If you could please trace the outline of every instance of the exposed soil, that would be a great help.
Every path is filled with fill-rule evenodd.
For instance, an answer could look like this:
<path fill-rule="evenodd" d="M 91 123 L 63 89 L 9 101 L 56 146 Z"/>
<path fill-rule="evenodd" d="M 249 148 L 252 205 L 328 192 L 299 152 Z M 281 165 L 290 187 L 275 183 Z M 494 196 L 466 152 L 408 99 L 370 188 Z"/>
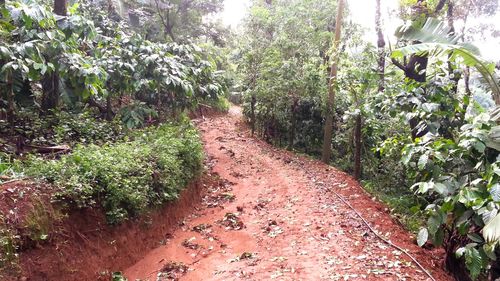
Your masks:
<path fill-rule="evenodd" d="M 199 123 L 212 172 L 218 174 L 222 179 L 219 184 L 209 186 L 201 207 L 184 219 L 180 228 L 172 232 L 169 240 L 146 255 L 138 262 L 124 271 L 129 280 L 284 280 L 427 280 L 426 276 L 404 255 L 376 238 L 350 208 L 330 192 L 337 191 L 356 208 L 378 232 L 415 256 L 436 280 L 452 280 L 442 269 L 442 252 L 438 250 L 428 250 L 417 247 L 414 242 L 415 238 L 392 219 L 386 207 L 372 198 L 348 175 L 317 161 L 275 148 L 262 141 L 252 138 L 242 121 L 240 108 L 232 107 L 228 115 L 211 117 Z"/>
<path fill-rule="evenodd" d="M 0 280 L 61 281 L 110 280 L 111 273 L 130 266 L 151 250 L 166 242 L 172 236 L 171 231 L 176 229 L 180 220 L 188 214 L 193 212 L 195 204 L 201 203 L 202 191 L 206 189 L 205 184 L 218 185 L 218 178 L 206 172 L 199 181 L 190 185 L 182 192 L 179 200 L 142 216 L 117 226 L 108 226 L 103 212 L 98 209 L 71 210 L 68 215 L 58 209 L 56 204 L 50 204 L 51 192 L 50 187 L 36 183 L 20 181 L 2 185 L 0 189 L 0 212 L 5 218 L 5 223 L 20 234 L 21 251 L 16 266 L 0 272 Z M 29 237 L 37 233 L 37 229 L 44 229 L 39 233 L 48 233 L 47 238 Z"/>

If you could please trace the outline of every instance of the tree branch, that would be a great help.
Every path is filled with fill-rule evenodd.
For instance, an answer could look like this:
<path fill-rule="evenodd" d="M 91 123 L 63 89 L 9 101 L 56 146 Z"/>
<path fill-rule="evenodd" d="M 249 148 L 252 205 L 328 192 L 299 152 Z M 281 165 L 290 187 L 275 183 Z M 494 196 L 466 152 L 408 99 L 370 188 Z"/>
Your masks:
<path fill-rule="evenodd" d="M 443 8 L 446 3 L 447 0 L 440 0 L 436 6 L 434 13 L 435 14 L 439 13 Z"/>
<path fill-rule="evenodd" d="M 407 70 L 406 66 L 404 65 L 400 62 L 394 58 L 391 58 L 392 63 L 396 66 L 402 70 L 406 72 Z"/>
<path fill-rule="evenodd" d="M 170 22 L 170 18 L 169 14 L 170 12 L 170 8 L 167 9 L 167 19 L 164 18 L 160 8 L 158 0 L 155 0 L 155 4 L 157 11 L 158 14 L 166 32 L 168 36 L 170 36 L 173 41 L 175 41 L 174 35 L 173 35 L 172 31 L 173 27 Z"/>

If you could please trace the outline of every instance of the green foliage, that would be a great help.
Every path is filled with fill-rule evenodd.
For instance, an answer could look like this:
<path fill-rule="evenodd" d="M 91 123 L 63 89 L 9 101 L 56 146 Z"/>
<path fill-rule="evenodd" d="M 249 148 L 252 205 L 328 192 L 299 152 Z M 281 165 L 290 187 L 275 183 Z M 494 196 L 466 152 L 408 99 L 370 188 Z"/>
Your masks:
<path fill-rule="evenodd" d="M 12 166 L 9 155 L 8 155 L 5 153 L 0 153 L 0 176 L 8 173 Z"/>
<path fill-rule="evenodd" d="M 242 43 L 239 47 L 238 53 L 234 54 L 237 59 L 239 69 L 242 74 L 241 83 L 245 88 L 244 114 L 254 123 L 256 130 L 269 140 L 282 145 L 299 148 L 311 153 L 319 148 L 322 132 L 322 124 L 323 100 L 327 91 L 327 68 L 332 35 L 330 31 L 335 22 L 336 1 L 273 1 L 272 6 L 262 2 L 255 2 L 251 8 L 250 15 L 246 23 L 246 33 L 240 37 Z M 256 100 L 252 111 L 252 99 Z"/>
<path fill-rule="evenodd" d="M 433 18 L 429 18 L 422 28 L 416 29 L 411 27 L 404 27 L 400 30 L 403 40 L 416 41 L 420 43 L 411 45 L 393 51 L 392 56 L 397 58 L 413 54 L 417 54 L 430 53 L 436 56 L 449 56 L 452 61 L 460 59 L 463 64 L 467 66 L 476 68 L 483 77 L 495 97 L 496 100 L 500 100 L 500 86 L 494 76 L 495 70 L 495 64 L 486 62 L 479 57 L 479 50 L 473 45 L 465 43 L 459 43 L 460 38 L 457 34 L 451 35 L 450 29 L 445 23 Z"/>
<path fill-rule="evenodd" d="M 227 98 L 223 97 L 221 97 L 215 100 L 209 100 L 207 103 L 207 104 L 218 112 L 228 112 L 230 107 L 230 103 Z"/>
<path fill-rule="evenodd" d="M 150 2 L 145 2 L 133 0 L 127 2 L 126 7 L 121 7 L 121 15 L 129 15 L 133 28 L 145 36 L 160 41 L 165 41 L 186 42 L 204 36 L 218 45 L 223 45 L 225 41 L 224 33 L 229 31 L 220 23 L 213 20 L 206 20 L 216 13 L 221 11 L 224 4 L 222 0 L 158 0 Z"/>
<path fill-rule="evenodd" d="M 72 114 L 67 112 L 61 112 L 54 115 L 54 120 L 57 120 L 57 125 L 53 126 L 54 134 L 54 142 L 57 143 L 71 142 L 72 143 L 76 142 L 86 144 L 100 144 L 108 142 L 113 142 L 122 139 L 125 134 L 124 130 L 121 124 L 115 121 L 111 122 L 103 122 L 93 117 L 91 113 L 86 111 L 86 112 Z"/>
<path fill-rule="evenodd" d="M 150 119 L 156 117 L 158 117 L 158 113 L 154 110 L 150 108 L 144 103 L 135 103 L 121 108 L 119 114 L 120 119 L 126 127 L 130 129 L 139 128 L 144 126 L 148 118 Z"/>
<path fill-rule="evenodd" d="M 8 136 L 12 129 L 19 135 L 26 139 L 26 144 L 41 145 L 57 145 L 62 143 L 69 144 L 79 143 L 86 144 L 99 144 L 116 141 L 122 139 L 125 135 L 125 131 L 121 123 L 117 120 L 109 122 L 101 120 L 95 114 L 90 111 L 86 111 L 73 113 L 65 111 L 58 111 L 49 116 L 39 117 L 37 113 L 27 109 L 23 109 L 18 112 L 18 121 L 13 128 L 6 127 L 0 127 L 0 132 L 6 136 Z"/>
<path fill-rule="evenodd" d="M 147 113 L 143 110 L 148 107 L 152 110 L 175 115 L 185 109 L 195 109 L 198 102 L 208 99 L 216 99 L 227 90 L 224 74 L 218 71 L 216 63 L 197 46 L 159 43 L 146 40 L 129 28 L 126 22 L 114 19 L 101 4 L 91 5 L 87 3 L 72 6 L 70 15 L 57 20 L 49 7 L 35 1 L 7 2 L 5 16 L 0 27 L 5 34 L 0 51 L 0 59 L 3 63 L 0 73 L 0 83 L 9 94 L 7 104 L 14 103 L 28 92 L 33 91 L 33 95 L 28 95 L 23 106 L 38 107 L 48 94 L 46 83 L 47 77 L 55 77 L 59 78 L 60 106 L 64 105 L 65 109 L 82 110 L 82 105 L 86 104 L 98 108 L 102 116 L 112 120 L 117 111 L 121 113 L 127 127 L 136 127 L 144 124 L 144 115 L 155 116 L 149 109 Z M 42 94 L 36 93 L 35 83 L 42 83 Z M 11 118 L 18 118 L 17 113 L 7 112 Z M 21 104 L 15 103 L 16 111 Z"/>
<path fill-rule="evenodd" d="M 127 278 L 124 277 L 122 273 L 123 272 L 114 272 L 112 275 L 112 281 L 127 281 Z"/>
<path fill-rule="evenodd" d="M 448 139 L 430 134 L 412 144 L 405 146 L 403 156 L 403 163 L 409 168 L 416 171 L 421 182 L 414 185 L 417 193 L 433 198 L 433 202 L 426 209 L 429 216 L 427 227 L 431 241 L 438 245 L 452 243 L 456 236 L 467 237 L 467 244 L 460 245 L 457 253 L 460 257 L 463 250 L 465 254 L 465 262 L 473 278 L 477 278 L 480 273 L 486 269 L 489 257 L 494 257 L 494 250 L 500 239 L 498 232 L 498 220 L 496 216 L 498 209 L 497 187 L 500 174 L 500 161 L 497 148 L 500 142 L 495 133 L 498 128 L 496 124 L 497 118 L 488 113 L 482 113 L 476 116 L 469 116 L 468 123 L 462 126 L 459 133 L 455 139 Z"/>
<path fill-rule="evenodd" d="M 133 140 L 98 146 L 94 145 L 76 147 L 70 155 L 64 156 L 57 160 L 32 159 L 28 166 L 26 173 L 32 176 L 43 178 L 59 187 L 56 198 L 61 201 L 79 208 L 101 206 L 106 213 L 109 222 L 114 224 L 139 214 L 151 207 L 177 199 L 181 190 L 194 178 L 198 175 L 201 169 L 202 152 L 197 133 L 192 126 L 185 122 L 178 125 L 163 125 L 138 132 Z"/>
<path fill-rule="evenodd" d="M 17 249 L 18 251 L 18 246 L 17 246 L 19 238 L 20 238 L 16 232 L 6 225 L 5 219 L 1 214 L 0 216 L 0 269 L 5 268 L 11 268 L 15 266 L 18 258 Z M 0 272 L 0 277 L 2 277 L 2 272 Z"/>

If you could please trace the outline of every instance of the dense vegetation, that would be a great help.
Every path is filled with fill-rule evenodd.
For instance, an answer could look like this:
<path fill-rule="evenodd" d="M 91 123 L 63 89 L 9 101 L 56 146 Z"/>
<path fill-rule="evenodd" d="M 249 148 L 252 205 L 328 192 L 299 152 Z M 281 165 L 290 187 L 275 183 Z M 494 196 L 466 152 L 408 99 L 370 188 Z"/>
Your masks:
<path fill-rule="evenodd" d="M 254 131 L 272 143 L 317 156 L 351 173 L 363 182 L 366 188 L 387 202 L 396 213 L 418 236 L 419 246 L 430 240 L 435 246 L 443 245 L 447 251 L 446 266 L 461 280 L 486 278 L 487 272 L 496 277 L 497 244 L 500 238 L 498 208 L 500 146 L 497 103 L 500 96 L 498 74 L 495 64 L 482 59 L 477 48 L 467 42 L 477 30 L 467 24 L 467 18 L 494 15 L 498 9 L 498 1 L 481 1 L 473 5 L 468 1 L 401 1 L 398 16 L 406 22 L 396 33 L 397 41 L 389 50 L 381 23 L 380 0 L 375 14 L 374 30 L 378 36 L 377 46 L 364 40 L 362 28 L 348 20 L 349 10 L 343 8 L 343 1 L 253 1 L 234 57 L 242 73 L 241 82 L 245 91 L 244 111 Z M 460 31 L 455 26 L 456 21 L 464 26 Z"/>
<path fill-rule="evenodd" d="M 62 188 L 55 195 L 57 199 L 66 204 L 71 204 L 79 208 L 92 207 L 101 204 L 110 223 L 117 223 L 134 216 L 153 206 L 177 199 L 179 194 L 201 171 L 202 149 L 196 131 L 187 123 L 180 126 L 165 125 L 138 132 L 133 140 L 99 146 L 93 145 L 76 147 L 70 155 L 66 155 L 57 160 L 34 159 L 28 166 L 26 173 L 39 178 L 44 178 Z"/>
<path fill-rule="evenodd" d="M 198 133 L 185 115 L 207 108 L 224 111 L 229 108 L 225 97 L 228 87 L 228 78 L 224 71 L 225 61 L 221 40 L 213 30 L 217 25 L 184 27 L 182 21 L 201 21 L 202 17 L 218 10 L 221 2 L 213 1 L 211 7 L 181 1 L 176 4 L 183 13 L 170 21 L 172 28 L 163 35 L 156 23 L 166 10 L 140 3 L 128 2 L 126 12 L 121 2 L 74 2 L 68 7 L 67 1 L 26 1 L 0 1 L 0 180 L 6 183 L 24 180 L 50 186 L 51 201 L 65 212 L 75 209 L 94 208 L 104 211 L 109 224 L 117 224 L 179 197 L 181 191 L 200 176 L 202 168 L 202 149 Z M 46 200 L 32 197 L 34 210 L 43 209 L 37 214 L 29 214 L 25 222 L 16 220 L 17 207 L 0 216 L 0 280 L 2 269 L 14 264 L 20 247 L 49 240 L 51 221 L 56 217 L 45 217 Z M 207 36 L 207 40 L 196 42 L 190 40 L 202 33 Z M 45 220 L 39 223 L 40 216 Z"/>

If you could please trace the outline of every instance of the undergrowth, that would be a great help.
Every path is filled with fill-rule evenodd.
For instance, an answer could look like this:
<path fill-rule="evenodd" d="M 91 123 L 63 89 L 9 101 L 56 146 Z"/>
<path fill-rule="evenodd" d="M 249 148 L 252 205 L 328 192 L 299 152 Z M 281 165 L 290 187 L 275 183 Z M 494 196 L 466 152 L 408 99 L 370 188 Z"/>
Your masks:
<path fill-rule="evenodd" d="M 17 245 L 20 238 L 16 231 L 11 228 L 9 228 L 6 224 L 4 216 L 0 213 L 0 279 L 3 273 L 1 269 L 12 269 L 16 267 L 18 258 L 17 249 Z"/>
<path fill-rule="evenodd" d="M 207 101 L 207 105 L 211 106 L 214 109 L 218 112 L 228 112 L 230 107 L 230 103 L 228 99 L 222 96 L 217 99 L 211 99 Z"/>
<path fill-rule="evenodd" d="M 107 219 L 110 224 L 120 223 L 128 218 L 138 215 L 147 209 L 177 199 L 182 189 L 194 178 L 200 173 L 202 166 L 202 147 L 197 132 L 189 122 L 185 121 L 178 124 L 167 124 L 135 132 L 129 140 L 100 146 L 93 144 L 86 146 L 78 145 L 72 153 L 55 160 L 49 160 L 33 157 L 27 162 L 26 174 L 33 177 L 43 179 L 56 185 L 58 189 L 55 195 L 56 200 L 72 207 L 83 208 L 99 206 L 105 211 Z"/>
<path fill-rule="evenodd" d="M 39 116 L 35 108 L 24 108 L 18 112 L 18 121 L 12 129 L 4 124 L 0 124 L 0 134 L 4 136 L 19 136 L 27 143 L 35 145 L 56 145 L 67 144 L 72 145 L 77 143 L 84 144 L 102 144 L 108 142 L 112 142 L 122 140 L 126 133 L 120 120 L 116 119 L 109 122 L 102 122 L 95 112 L 87 111 L 76 113 L 61 111 L 54 111 L 51 115 Z"/>

